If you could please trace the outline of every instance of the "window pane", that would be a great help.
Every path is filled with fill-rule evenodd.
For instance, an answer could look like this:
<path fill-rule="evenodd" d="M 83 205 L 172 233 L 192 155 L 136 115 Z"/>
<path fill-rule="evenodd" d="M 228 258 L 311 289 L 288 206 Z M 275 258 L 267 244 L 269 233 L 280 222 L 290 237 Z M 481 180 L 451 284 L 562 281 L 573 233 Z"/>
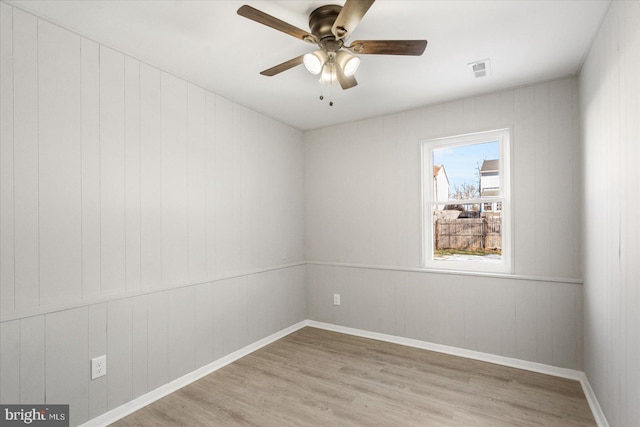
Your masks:
<path fill-rule="evenodd" d="M 436 181 L 436 201 L 441 201 L 449 199 L 476 199 L 482 197 L 500 197 L 500 181 L 499 160 L 500 144 L 495 141 L 483 143 L 447 146 L 433 149 L 434 177 Z"/>
<path fill-rule="evenodd" d="M 433 257 L 433 261 L 447 261 L 497 263 L 502 263 L 502 230 L 500 174 L 500 143 L 496 141 L 471 144 L 450 145 L 434 148 L 432 152 L 432 160 L 434 167 L 434 185 L 432 202 Z"/>
<path fill-rule="evenodd" d="M 434 205 L 433 214 L 433 261 L 464 261 L 494 263 L 500 263 L 502 259 L 502 218 L 500 214 L 457 209 L 447 205 Z"/>

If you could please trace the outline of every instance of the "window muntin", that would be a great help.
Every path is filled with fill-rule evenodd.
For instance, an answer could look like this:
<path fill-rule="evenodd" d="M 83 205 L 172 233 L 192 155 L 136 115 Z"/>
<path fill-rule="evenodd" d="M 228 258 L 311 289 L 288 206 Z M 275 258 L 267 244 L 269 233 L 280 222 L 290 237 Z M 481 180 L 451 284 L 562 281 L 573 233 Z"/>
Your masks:
<path fill-rule="evenodd" d="M 425 267 L 443 269 L 511 273 L 511 221 L 509 209 L 510 203 L 510 135 L 507 129 L 429 140 L 422 143 L 423 163 L 423 258 Z M 442 189 L 448 186 L 448 191 Z"/>

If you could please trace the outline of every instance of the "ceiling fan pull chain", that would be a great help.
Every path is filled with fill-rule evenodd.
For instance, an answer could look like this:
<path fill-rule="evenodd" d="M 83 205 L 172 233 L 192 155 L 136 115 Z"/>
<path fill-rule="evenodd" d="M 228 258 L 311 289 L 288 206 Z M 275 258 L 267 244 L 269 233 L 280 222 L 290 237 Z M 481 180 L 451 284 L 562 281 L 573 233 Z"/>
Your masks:
<path fill-rule="evenodd" d="M 334 83 L 336 82 L 332 81 L 330 87 L 329 88 L 330 92 L 330 96 L 329 105 L 331 107 L 334 105 L 333 100 L 333 91 Z M 332 75 L 332 80 L 333 80 L 333 73 Z"/>
<path fill-rule="evenodd" d="M 333 87 L 336 80 L 334 80 L 335 77 L 332 72 L 327 85 L 325 85 L 329 87 L 329 95 L 328 93 L 329 101 L 329 105 L 331 108 L 334 104 L 333 99 Z M 323 101 L 325 97 L 324 98 L 323 89 L 319 97 L 319 101 Z"/>

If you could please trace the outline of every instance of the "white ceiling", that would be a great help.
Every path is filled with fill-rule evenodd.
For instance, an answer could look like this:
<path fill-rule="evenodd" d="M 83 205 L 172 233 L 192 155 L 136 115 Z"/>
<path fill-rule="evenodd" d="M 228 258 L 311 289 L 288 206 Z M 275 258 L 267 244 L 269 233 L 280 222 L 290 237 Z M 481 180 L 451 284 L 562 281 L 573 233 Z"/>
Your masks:
<path fill-rule="evenodd" d="M 609 0 L 529 1 L 521 0 L 419 1 L 377 0 L 364 17 L 350 39 L 428 39 L 428 45 L 422 57 L 362 55 L 360 68 L 356 75 L 359 85 L 348 90 L 320 85 L 317 78 L 299 66 L 273 77 L 259 76 L 260 71 L 312 50 L 314 46 L 237 15 L 236 10 L 244 3 L 308 31 L 308 15 L 314 9 L 331 1 L 201 1 L 31 0 L 15 0 L 10 3 L 92 39 L 158 67 L 269 116 L 303 130 L 376 116 L 577 73 L 609 4 Z M 490 57 L 492 75 L 476 80 L 467 64 Z M 335 101 L 333 108 L 328 105 L 328 99 Z"/>

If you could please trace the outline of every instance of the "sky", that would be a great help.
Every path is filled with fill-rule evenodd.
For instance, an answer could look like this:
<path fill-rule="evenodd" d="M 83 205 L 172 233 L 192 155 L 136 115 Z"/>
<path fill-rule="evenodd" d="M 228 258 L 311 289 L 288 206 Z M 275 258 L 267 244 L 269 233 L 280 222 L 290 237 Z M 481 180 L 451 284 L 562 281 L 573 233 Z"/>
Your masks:
<path fill-rule="evenodd" d="M 478 179 L 476 175 L 476 168 L 480 167 L 484 160 L 499 159 L 499 142 L 490 142 L 486 143 L 438 148 L 433 150 L 433 166 L 444 165 L 450 185 L 450 194 L 453 190 L 455 185 L 460 186 L 465 182 L 472 183 L 478 186 Z"/>

